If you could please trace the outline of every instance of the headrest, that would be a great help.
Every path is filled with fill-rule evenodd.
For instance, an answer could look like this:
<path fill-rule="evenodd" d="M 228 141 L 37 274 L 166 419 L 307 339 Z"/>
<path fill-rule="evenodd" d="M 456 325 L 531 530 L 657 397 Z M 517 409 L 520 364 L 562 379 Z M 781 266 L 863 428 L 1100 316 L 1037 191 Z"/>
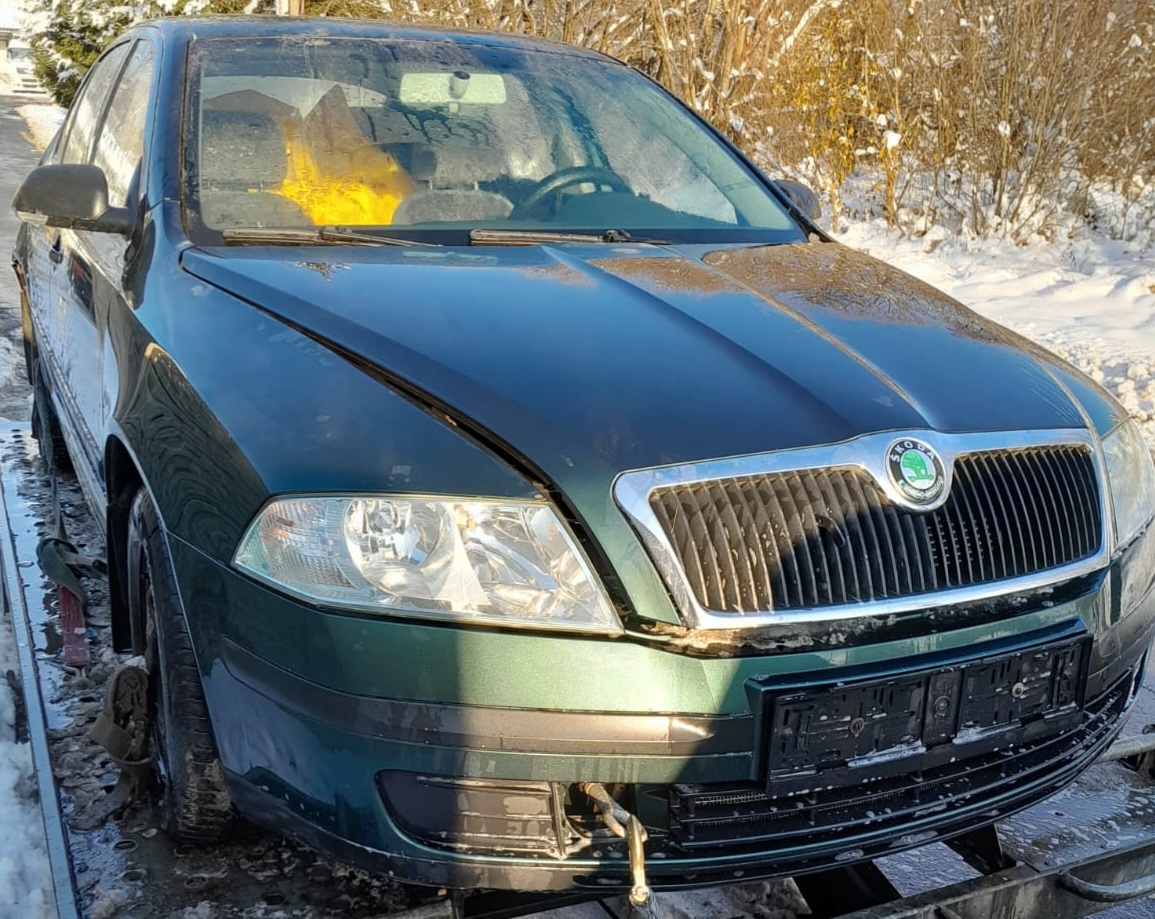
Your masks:
<path fill-rule="evenodd" d="M 277 184 L 284 180 L 287 170 L 286 144 L 283 133 L 271 116 L 262 113 L 204 109 L 202 113 L 200 175 L 200 185 L 233 188 L 261 188 Z"/>

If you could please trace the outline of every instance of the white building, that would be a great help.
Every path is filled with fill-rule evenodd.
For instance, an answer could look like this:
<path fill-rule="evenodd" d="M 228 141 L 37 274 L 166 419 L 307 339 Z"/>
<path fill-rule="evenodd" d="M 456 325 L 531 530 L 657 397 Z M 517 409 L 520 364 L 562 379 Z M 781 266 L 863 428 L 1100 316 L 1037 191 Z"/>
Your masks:
<path fill-rule="evenodd" d="M 22 35 L 22 21 L 24 13 L 22 0 L 0 0 L 0 86 L 10 86 L 13 91 L 43 91 L 32 72 L 30 53 Z"/>

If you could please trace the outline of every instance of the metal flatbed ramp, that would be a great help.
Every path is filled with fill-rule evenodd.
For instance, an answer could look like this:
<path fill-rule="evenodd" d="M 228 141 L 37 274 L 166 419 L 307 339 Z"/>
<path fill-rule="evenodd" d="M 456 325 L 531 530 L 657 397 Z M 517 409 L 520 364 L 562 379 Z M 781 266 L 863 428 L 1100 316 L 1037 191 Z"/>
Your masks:
<path fill-rule="evenodd" d="M 35 546 L 51 525 L 50 485 L 25 425 L 0 425 L 0 497 L 8 538 L 0 538 L 5 603 L 14 623 L 30 737 L 42 804 L 57 905 L 61 919 L 91 916 L 168 917 L 209 905 L 214 919 L 263 919 L 275 916 L 407 919 L 508 919 L 554 908 L 569 919 L 626 915 L 625 898 L 577 893 L 573 897 L 494 893 L 449 900 L 428 889 L 408 887 L 331 862 L 293 843 L 255 830 L 238 841 L 206 849 L 174 845 L 159 828 L 159 817 L 146 805 L 136 804 L 124 817 L 84 830 L 91 809 L 116 780 L 116 769 L 86 733 L 101 706 L 104 685 L 118 661 L 109 649 L 107 607 L 100 582 L 88 582 L 92 597 L 88 634 L 91 664 L 83 671 L 64 667 L 56 597 L 35 567 Z M 1097 763 L 1067 790 L 987 831 L 951 843 L 966 864 L 965 878 L 912 893 L 897 875 L 945 879 L 940 845 L 796 879 L 813 919 L 1075 919 L 1155 892 L 1155 782 L 1149 759 L 1139 772 L 1115 761 Z M 691 906 L 676 891 L 657 895 L 657 912 L 730 919 L 738 915 L 787 916 L 757 903 L 735 910 L 737 900 L 719 889 L 695 892 Z M 72 541 L 102 555 L 101 538 L 74 483 L 61 482 L 60 501 Z M 1155 916 L 1155 900 L 1134 906 L 1134 917 Z M 743 888 L 770 894 L 774 888 L 754 883 Z M 1151 745 L 1151 738 L 1140 738 L 1129 752 Z"/>

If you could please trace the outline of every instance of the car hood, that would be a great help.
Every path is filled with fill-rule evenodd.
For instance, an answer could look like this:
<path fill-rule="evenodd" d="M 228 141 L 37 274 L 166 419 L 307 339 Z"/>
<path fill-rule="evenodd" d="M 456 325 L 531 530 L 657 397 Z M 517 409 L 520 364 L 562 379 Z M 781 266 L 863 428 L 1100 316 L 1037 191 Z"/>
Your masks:
<path fill-rule="evenodd" d="M 182 261 L 186 270 L 378 368 L 398 385 L 429 401 L 573 494 L 605 502 L 614 476 L 625 470 L 837 442 L 868 432 L 927 428 L 951 432 L 1084 427 L 1083 415 L 1048 368 L 1050 358 L 930 287 L 876 260 L 831 242 L 758 247 L 542 246 L 495 249 L 358 247 L 294 249 L 229 247 L 186 250 Z"/>

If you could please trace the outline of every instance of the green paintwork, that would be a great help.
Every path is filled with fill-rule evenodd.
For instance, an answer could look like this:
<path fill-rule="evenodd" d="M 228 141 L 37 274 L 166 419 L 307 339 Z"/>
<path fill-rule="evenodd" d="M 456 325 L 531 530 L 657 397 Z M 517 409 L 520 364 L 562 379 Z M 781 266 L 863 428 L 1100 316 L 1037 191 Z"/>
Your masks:
<path fill-rule="evenodd" d="M 1078 619 L 1095 631 L 1101 602 L 1097 593 L 988 625 L 927 634 L 914 639 L 874 643 L 832 650 L 737 658 L 705 658 L 667 651 L 628 639 L 614 640 L 558 634 L 455 628 L 318 611 L 288 600 L 224 567 L 175 538 L 170 542 L 180 583 L 186 585 L 185 604 L 193 611 L 202 659 L 214 659 L 213 636 L 226 635 L 273 664 L 310 681 L 348 693 L 386 698 L 535 709 L 646 713 L 731 714 L 750 710 L 744 681 L 757 677 L 789 677 L 794 674 L 898 661 L 914 656 L 947 652 L 1025 634 Z M 206 623 L 202 616 L 211 610 L 215 622 Z"/>

